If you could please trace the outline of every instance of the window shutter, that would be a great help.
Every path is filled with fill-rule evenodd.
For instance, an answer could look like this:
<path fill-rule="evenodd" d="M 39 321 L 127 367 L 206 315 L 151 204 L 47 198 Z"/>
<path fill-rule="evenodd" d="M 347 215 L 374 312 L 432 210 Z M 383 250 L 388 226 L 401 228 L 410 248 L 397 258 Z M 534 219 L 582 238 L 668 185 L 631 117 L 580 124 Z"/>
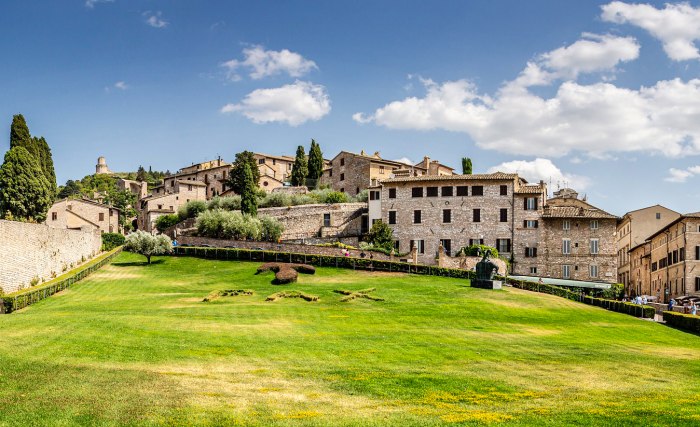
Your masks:
<path fill-rule="evenodd" d="M 534 207 L 536 211 L 538 208 L 538 198 L 534 198 Z"/>
<path fill-rule="evenodd" d="M 538 222 L 540 221 L 536 220 L 535 221 L 535 228 L 538 228 Z"/>
<path fill-rule="evenodd" d="M 522 200 L 524 201 L 524 205 L 523 209 L 526 210 L 527 210 L 528 206 L 528 198 L 526 197 Z"/>
<path fill-rule="evenodd" d="M 523 223 L 523 227 L 526 228 L 527 228 L 527 220 L 524 220 Z"/>
<path fill-rule="evenodd" d="M 532 249 L 532 253 L 533 257 L 537 257 L 537 247 L 535 247 Z"/>

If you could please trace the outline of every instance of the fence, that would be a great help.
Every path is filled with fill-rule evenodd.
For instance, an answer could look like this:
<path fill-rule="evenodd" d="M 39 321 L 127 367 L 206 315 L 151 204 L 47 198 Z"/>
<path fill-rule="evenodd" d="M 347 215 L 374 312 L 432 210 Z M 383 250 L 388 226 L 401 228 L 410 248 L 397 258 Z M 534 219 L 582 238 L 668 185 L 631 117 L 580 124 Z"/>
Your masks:
<path fill-rule="evenodd" d="M 359 270 L 409 273 L 423 275 L 430 275 L 466 279 L 474 279 L 474 272 L 466 270 L 446 268 L 401 262 L 340 256 L 322 255 L 275 251 L 256 250 L 232 248 L 219 248 L 187 247 L 175 246 L 174 254 L 180 256 L 192 256 L 202 258 L 221 260 L 233 260 L 267 262 L 278 262 L 301 263 L 324 267 L 345 268 Z"/>
<path fill-rule="evenodd" d="M 90 263 L 86 266 L 71 272 L 65 277 L 47 284 L 28 289 L 14 294 L 1 297 L 0 313 L 9 313 L 19 310 L 44 299 L 54 294 L 67 288 L 86 277 L 103 266 L 108 263 L 122 251 L 121 246 L 110 252 L 100 260 L 94 263 Z"/>

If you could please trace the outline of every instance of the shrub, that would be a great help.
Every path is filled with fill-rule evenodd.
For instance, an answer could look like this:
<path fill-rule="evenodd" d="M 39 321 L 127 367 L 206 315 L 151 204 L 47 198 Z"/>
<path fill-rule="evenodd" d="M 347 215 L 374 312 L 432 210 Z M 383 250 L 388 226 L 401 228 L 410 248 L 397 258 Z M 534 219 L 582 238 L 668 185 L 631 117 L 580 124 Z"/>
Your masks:
<path fill-rule="evenodd" d="M 197 217 L 199 213 L 206 211 L 208 205 L 203 201 L 195 200 L 188 202 L 184 205 L 178 210 L 178 214 L 180 221 L 182 221 L 189 218 L 193 218 Z"/>
<path fill-rule="evenodd" d="M 353 198 L 353 201 L 358 202 L 368 202 L 368 198 L 369 191 L 366 189 L 365 189 L 361 191 Z"/>
<path fill-rule="evenodd" d="M 332 191 L 334 192 L 329 192 L 326 196 L 323 202 L 324 203 L 329 204 L 342 203 L 346 203 L 349 201 L 346 193 L 342 192 Z"/>
<path fill-rule="evenodd" d="M 480 245 L 476 244 L 478 245 L 473 245 L 461 248 L 457 253 L 456 256 L 483 256 L 484 252 L 488 250 L 491 252 L 491 258 L 498 258 L 499 256 L 498 250 L 496 248 L 485 245 Z"/>
<path fill-rule="evenodd" d="M 274 284 L 287 284 L 292 283 L 297 281 L 298 274 L 296 270 L 289 268 L 282 268 L 275 274 L 275 278 L 273 281 Z"/>
<path fill-rule="evenodd" d="M 266 194 L 264 198 L 260 201 L 258 205 L 260 208 L 279 207 L 286 207 L 292 205 L 292 198 L 290 195 L 282 193 L 269 193 L 271 194 Z"/>
<path fill-rule="evenodd" d="M 243 214 L 239 211 L 227 211 L 220 209 L 202 212 L 197 218 L 196 223 L 196 227 L 199 235 L 214 238 L 244 240 L 267 241 L 278 241 L 283 231 L 283 227 L 276 219 L 268 217 L 255 217 Z"/>
<path fill-rule="evenodd" d="M 312 196 L 305 194 L 297 194 L 292 196 L 291 200 L 291 204 L 294 206 L 303 205 L 313 204 L 318 203 L 316 199 L 315 200 Z"/>
<path fill-rule="evenodd" d="M 696 333 L 700 333 L 700 317 L 689 314 L 685 314 L 676 312 L 668 311 L 663 311 L 663 318 L 667 325 L 692 332 Z"/>
<path fill-rule="evenodd" d="M 158 231 L 162 233 L 168 228 L 175 225 L 180 222 L 179 215 L 175 214 L 170 214 L 166 215 L 163 215 L 157 218 L 156 223 L 156 227 Z"/>
<path fill-rule="evenodd" d="M 211 199 L 207 204 L 207 210 L 223 209 L 224 210 L 241 210 L 241 196 L 237 195 L 222 197 L 217 196 Z"/>
<path fill-rule="evenodd" d="M 261 240 L 264 241 L 275 242 L 279 241 L 284 230 L 283 226 L 277 219 L 267 216 L 262 216 L 258 219 L 260 219 L 262 228 L 261 233 Z"/>
<path fill-rule="evenodd" d="M 172 252 L 172 242 L 167 236 L 163 235 L 155 236 L 140 230 L 126 236 L 125 250 L 146 256 L 149 266 L 151 263 L 151 256 L 164 254 Z"/>
<path fill-rule="evenodd" d="M 603 291 L 601 296 L 606 299 L 616 300 L 620 298 L 624 295 L 624 285 L 619 283 L 615 283 L 617 284 L 612 284 L 610 288 Z"/>
<path fill-rule="evenodd" d="M 385 249 L 390 251 L 393 246 L 393 230 L 385 223 L 381 220 L 377 220 L 372 226 L 367 236 L 367 240 L 375 247 Z"/>
<path fill-rule="evenodd" d="M 102 239 L 102 250 L 109 251 L 115 248 L 124 244 L 125 242 L 125 238 L 123 235 L 116 233 L 104 233 L 101 235 Z"/>

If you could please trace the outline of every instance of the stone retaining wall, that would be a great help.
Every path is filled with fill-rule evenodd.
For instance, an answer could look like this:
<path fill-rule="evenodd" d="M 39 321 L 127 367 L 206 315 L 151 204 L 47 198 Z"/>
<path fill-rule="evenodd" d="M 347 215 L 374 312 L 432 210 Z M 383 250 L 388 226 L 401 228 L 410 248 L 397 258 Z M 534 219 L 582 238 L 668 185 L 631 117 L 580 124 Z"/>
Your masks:
<path fill-rule="evenodd" d="M 99 253 L 101 248 L 101 236 L 100 231 L 59 229 L 49 227 L 43 224 L 35 224 L 0 220 L 0 288 L 7 294 L 30 286 L 32 280 L 36 280 L 40 283 L 62 274 L 62 273 Z"/>

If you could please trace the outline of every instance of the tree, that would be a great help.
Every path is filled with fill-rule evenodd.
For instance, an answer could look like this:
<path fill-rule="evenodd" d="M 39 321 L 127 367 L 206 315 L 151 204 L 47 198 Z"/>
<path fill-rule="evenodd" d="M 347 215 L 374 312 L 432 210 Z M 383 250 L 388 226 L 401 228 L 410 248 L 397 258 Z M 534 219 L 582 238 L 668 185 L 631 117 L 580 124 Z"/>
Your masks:
<path fill-rule="evenodd" d="M 380 220 L 377 220 L 372 226 L 368 234 L 368 241 L 377 247 L 389 250 L 393 247 L 393 231 L 387 224 Z"/>
<path fill-rule="evenodd" d="M 472 173 L 472 162 L 470 158 L 464 157 L 462 159 L 462 173 L 465 175 L 471 175 Z"/>
<path fill-rule="evenodd" d="M 172 242 L 167 236 L 163 235 L 154 236 L 144 231 L 139 230 L 129 234 L 126 238 L 125 250 L 145 256 L 149 265 L 151 264 L 151 257 L 155 255 L 165 254 L 172 251 Z"/>
<path fill-rule="evenodd" d="M 58 193 L 57 198 L 62 199 L 69 198 L 80 195 L 82 187 L 80 181 L 67 180 L 65 186 L 60 188 Z"/>
<path fill-rule="evenodd" d="M 38 160 L 43 173 L 49 183 L 52 199 L 55 198 L 57 187 L 54 165 L 52 158 L 51 150 L 45 138 L 41 137 L 38 138 L 32 137 L 32 144 L 35 148 L 38 154 Z"/>
<path fill-rule="evenodd" d="M 292 169 L 290 181 L 292 186 L 304 186 L 306 178 L 308 174 L 307 161 L 305 153 L 303 146 L 298 146 L 296 153 L 296 157 Z"/>
<path fill-rule="evenodd" d="M 260 173 L 253 152 L 247 151 L 242 151 L 244 152 L 237 153 L 230 172 L 227 184 L 235 193 L 241 195 L 245 186 L 244 166 L 247 164 L 249 166 L 255 188 L 257 188 L 260 178 Z"/>
<path fill-rule="evenodd" d="M 319 144 L 318 145 L 313 138 L 311 141 L 311 146 L 309 152 L 307 169 L 308 169 L 307 181 L 310 187 L 316 188 L 318 182 L 321 177 L 323 172 L 323 168 L 324 164 L 323 157 Z"/>
<path fill-rule="evenodd" d="M 158 217 L 156 221 L 156 227 L 158 231 L 162 233 L 168 228 L 180 222 L 178 214 L 169 214 L 167 215 L 163 215 Z"/>
<path fill-rule="evenodd" d="M 252 172 L 248 163 L 244 163 L 243 170 L 244 179 L 243 183 L 244 185 L 241 194 L 241 209 L 242 213 L 251 215 L 252 216 L 257 216 L 257 201 L 256 192 L 257 186 L 254 182 Z"/>
<path fill-rule="evenodd" d="M 53 201 L 52 193 L 50 186 L 43 173 L 37 160 L 23 146 L 14 146 L 5 155 L 3 164 L 0 168 L 0 216 L 17 220 L 24 220 L 41 222 L 45 220 L 47 212 Z"/>
<path fill-rule="evenodd" d="M 13 116 L 10 133 L 10 148 L 19 147 L 24 147 L 38 162 L 42 172 L 49 183 L 49 188 L 52 200 L 56 194 L 56 177 L 50 148 L 44 137 L 32 137 L 22 113 Z"/>
<path fill-rule="evenodd" d="M 26 148 L 33 154 L 29 148 L 31 142 L 31 138 L 29 130 L 27 125 L 25 119 L 22 114 L 18 114 L 13 116 L 10 133 L 10 148 L 13 148 L 17 146 L 22 146 Z"/>
<path fill-rule="evenodd" d="M 144 168 L 140 165 L 137 171 L 136 178 L 136 180 L 140 182 L 142 181 L 146 181 L 146 172 Z"/>

